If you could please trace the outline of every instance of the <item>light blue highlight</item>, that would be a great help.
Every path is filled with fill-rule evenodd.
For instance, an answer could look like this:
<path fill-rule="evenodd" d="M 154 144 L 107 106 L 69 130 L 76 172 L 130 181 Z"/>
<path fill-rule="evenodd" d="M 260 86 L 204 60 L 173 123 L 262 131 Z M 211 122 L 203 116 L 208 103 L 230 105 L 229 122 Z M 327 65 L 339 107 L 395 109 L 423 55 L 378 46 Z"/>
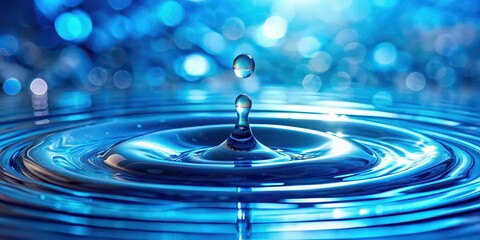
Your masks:
<path fill-rule="evenodd" d="M 391 66 L 396 63 L 395 62 L 397 57 L 397 51 L 396 47 L 392 44 L 388 42 L 382 42 L 375 47 L 373 56 L 376 63 L 381 66 Z"/>
<path fill-rule="evenodd" d="M 67 12 L 63 13 L 56 18 L 55 23 L 55 27 L 56 31 L 61 38 L 68 41 L 82 41 L 86 39 L 91 34 L 93 25 L 91 20 L 88 14 L 81 10 L 73 10 L 75 11 Z"/>
<path fill-rule="evenodd" d="M 167 1 L 160 5 L 157 10 L 157 15 L 162 22 L 167 26 L 168 26 L 172 27 L 177 25 L 183 20 L 184 16 L 184 10 L 182 6 L 178 3 L 173 1 Z"/>
<path fill-rule="evenodd" d="M 3 91 L 8 95 L 12 96 L 16 95 L 20 92 L 21 88 L 21 83 L 15 78 L 9 78 L 8 80 L 7 78 L 3 84 Z"/>

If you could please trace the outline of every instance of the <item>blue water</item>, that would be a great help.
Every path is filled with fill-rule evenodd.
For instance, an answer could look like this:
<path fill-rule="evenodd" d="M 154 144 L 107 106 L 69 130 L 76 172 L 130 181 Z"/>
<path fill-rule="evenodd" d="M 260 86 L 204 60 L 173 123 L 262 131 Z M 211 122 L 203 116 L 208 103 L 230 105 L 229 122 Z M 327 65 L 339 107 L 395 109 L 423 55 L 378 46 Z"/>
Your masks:
<path fill-rule="evenodd" d="M 233 102 L 235 96 L 206 95 L 203 99 L 191 98 L 187 103 L 184 98 L 154 97 L 112 99 L 108 107 L 85 110 L 53 109 L 46 115 L 32 117 L 28 109 L 20 107 L 5 116 L 0 127 L 0 205 L 0 237 L 5 238 L 38 239 L 73 239 L 82 237 L 130 239 L 165 238 L 257 239 L 272 238 L 295 239 L 317 239 L 394 237 L 401 238 L 423 237 L 436 238 L 471 237 L 480 228 L 479 207 L 480 133 L 477 114 L 468 109 L 455 107 L 428 108 L 417 105 L 397 104 L 393 107 L 377 107 L 359 98 L 327 100 L 316 94 L 295 93 L 290 91 L 290 98 L 282 100 L 254 95 L 249 126 L 257 140 L 276 154 L 276 158 L 239 159 L 213 159 L 206 157 L 205 152 L 225 141 L 234 129 L 236 117 Z"/>

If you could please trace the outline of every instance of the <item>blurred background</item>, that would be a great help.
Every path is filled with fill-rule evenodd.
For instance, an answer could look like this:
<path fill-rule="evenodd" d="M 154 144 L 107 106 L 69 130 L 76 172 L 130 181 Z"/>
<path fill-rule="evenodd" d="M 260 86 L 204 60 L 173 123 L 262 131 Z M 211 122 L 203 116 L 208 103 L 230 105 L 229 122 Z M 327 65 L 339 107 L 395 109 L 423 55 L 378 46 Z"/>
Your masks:
<path fill-rule="evenodd" d="M 473 107 L 480 106 L 477 94 L 480 87 L 479 23 L 480 3 L 474 1 L 434 0 L 312 0 L 192 1 L 120 0 L 97 1 L 89 0 L 21 0 L 0 2 L 0 99 L 3 104 L 13 104 L 24 101 L 31 103 L 35 109 L 44 109 L 53 101 L 60 106 L 87 108 L 92 106 L 92 97 L 137 94 L 179 94 L 192 100 L 202 100 L 209 94 L 237 91 L 253 94 L 267 94 L 279 100 L 289 95 L 281 86 L 310 93 L 318 92 L 327 96 L 360 96 L 375 105 L 389 106 L 402 101 L 441 106 L 445 103 Z M 248 79 L 237 79 L 232 72 L 232 60 L 240 53 L 250 53 L 256 61 L 256 72 Z M 47 100 L 46 95 L 54 96 L 54 100 Z"/>

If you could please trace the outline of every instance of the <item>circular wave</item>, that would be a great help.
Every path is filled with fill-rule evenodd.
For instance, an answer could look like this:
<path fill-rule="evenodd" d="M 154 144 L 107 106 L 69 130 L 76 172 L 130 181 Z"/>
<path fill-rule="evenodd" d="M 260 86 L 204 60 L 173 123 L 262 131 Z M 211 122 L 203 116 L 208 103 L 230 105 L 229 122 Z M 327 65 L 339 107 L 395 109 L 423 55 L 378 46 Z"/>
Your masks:
<path fill-rule="evenodd" d="M 217 104 L 214 97 L 198 104 L 134 105 L 119 104 L 115 107 L 71 114 L 49 114 L 48 122 L 23 117 L 4 122 L 0 128 L 0 159 L 2 168 L 0 172 L 1 236 L 21 238 L 56 237 L 83 237 L 133 239 L 164 237 L 189 238 L 193 235 L 215 238 L 235 237 L 244 238 L 357 238 L 426 236 L 431 237 L 454 237 L 471 236 L 480 221 L 476 216 L 480 207 L 478 202 L 480 149 L 479 128 L 474 121 L 479 116 L 467 111 L 458 111 L 452 114 L 433 109 L 418 111 L 417 106 L 401 105 L 393 109 L 376 109 L 372 105 L 344 102 L 320 102 L 254 105 L 251 115 L 252 129 L 259 141 L 286 157 L 265 162 L 253 161 L 248 165 L 202 159 L 202 152 L 224 141 L 234 124 L 235 114 L 230 104 Z"/>

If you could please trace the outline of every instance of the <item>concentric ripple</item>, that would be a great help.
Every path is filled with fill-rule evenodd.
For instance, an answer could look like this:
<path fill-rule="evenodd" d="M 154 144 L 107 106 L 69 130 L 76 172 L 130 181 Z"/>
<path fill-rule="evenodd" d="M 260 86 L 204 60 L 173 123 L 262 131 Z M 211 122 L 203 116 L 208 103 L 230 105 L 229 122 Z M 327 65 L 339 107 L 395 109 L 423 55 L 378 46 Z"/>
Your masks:
<path fill-rule="evenodd" d="M 187 104 L 178 101 L 163 105 L 147 105 L 140 100 L 85 112 L 68 114 L 53 110 L 46 124 L 39 125 L 39 120 L 19 116 L 13 121 L 5 121 L 0 128 L 0 180 L 0 236 L 29 239 L 41 237 L 74 238 L 88 237 L 101 238 L 137 239 L 169 237 L 182 239 L 193 237 L 258 239 L 271 238 L 293 239 L 401 237 L 421 236 L 446 238 L 471 236 L 479 230 L 480 149 L 479 126 L 474 122 L 480 116 L 467 111 L 457 111 L 453 114 L 433 109 L 418 110 L 418 106 L 400 105 L 393 109 L 380 109 L 358 102 L 320 101 L 256 104 L 250 114 L 251 128 L 259 141 L 279 153 L 280 158 L 237 162 L 204 159 L 202 153 L 226 139 L 234 125 L 235 115 L 229 100 L 210 97 L 201 103 Z"/>

